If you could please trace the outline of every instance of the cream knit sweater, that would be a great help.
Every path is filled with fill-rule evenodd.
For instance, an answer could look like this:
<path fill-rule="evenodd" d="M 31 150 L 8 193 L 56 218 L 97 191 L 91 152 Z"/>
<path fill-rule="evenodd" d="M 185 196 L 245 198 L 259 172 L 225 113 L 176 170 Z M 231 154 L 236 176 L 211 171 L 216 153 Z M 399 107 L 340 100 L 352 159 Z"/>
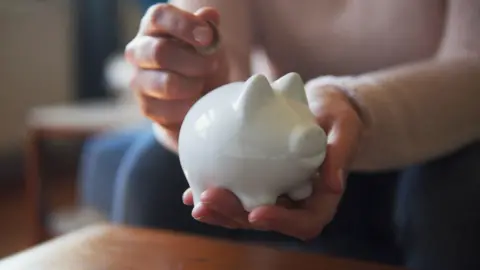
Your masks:
<path fill-rule="evenodd" d="M 367 131 L 363 139 L 352 169 L 362 171 L 392 169 L 429 160 L 449 153 L 480 139 L 480 0 L 403 0 L 342 1 L 334 0 L 304 0 L 300 1 L 282 0 L 268 1 L 176 0 L 171 3 L 187 10 L 194 11 L 203 6 L 217 7 L 221 15 L 220 29 L 223 43 L 232 61 L 232 80 L 244 79 L 251 74 L 249 58 L 252 46 L 257 45 L 265 49 L 273 70 L 279 75 L 291 71 L 299 72 L 306 79 L 316 79 L 344 86 L 362 109 L 367 125 Z"/>

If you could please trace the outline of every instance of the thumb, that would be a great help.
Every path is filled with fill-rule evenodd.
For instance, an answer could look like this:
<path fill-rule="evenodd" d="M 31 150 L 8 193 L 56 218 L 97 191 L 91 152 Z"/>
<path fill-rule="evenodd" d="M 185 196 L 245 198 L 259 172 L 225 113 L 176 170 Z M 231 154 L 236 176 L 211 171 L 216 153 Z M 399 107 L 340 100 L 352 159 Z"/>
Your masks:
<path fill-rule="evenodd" d="M 198 10 L 194 13 L 197 17 L 199 17 L 204 20 L 212 22 L 214 25 L 218 27 L 220 23 L 220 15 L 218 11 L 214 8 L 210 7 L 205 7 Z"/>
<path fill-rule="evenodd" d="M 212 33 L 212 39 L 209 45 L 200 47 L 196 47 L 196 50 L 200 53 L 204 55 L 209 55 L 215 53 L 219 47 L 220 43 L 220 36 L 218 28 L 220 21 L 220 16 L 217 10 L 209 7 L 204 8 L 200 9 L 194 14 L 198 17 L 208 22 L 209 22 Z"/>

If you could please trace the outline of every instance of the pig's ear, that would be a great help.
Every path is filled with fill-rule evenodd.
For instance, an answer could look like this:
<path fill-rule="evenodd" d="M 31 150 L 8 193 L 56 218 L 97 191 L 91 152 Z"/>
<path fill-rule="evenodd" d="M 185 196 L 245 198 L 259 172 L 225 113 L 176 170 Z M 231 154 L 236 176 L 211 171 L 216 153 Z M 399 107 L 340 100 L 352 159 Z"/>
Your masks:
<path fill-rule="evenodd" d="M 248 117 L 252 116 L 266 104 L 274 98 L 274 93 L 271 87 L 269 82 L 265 76 L 261 75 L 254 75 L 248 79 L 243 86 L 243 90 L 235 104 L 235 109 L 243 116 L 248 118 Z"/>
<path fill-rule="evenodd" d="M 278 79 L 272 83 L 272 88 L 283 96 L 297 101 L 306 104 L 308 104 L 303 81 L 299 75 L 299 74 L 293 72 L 285 75 Z"/>

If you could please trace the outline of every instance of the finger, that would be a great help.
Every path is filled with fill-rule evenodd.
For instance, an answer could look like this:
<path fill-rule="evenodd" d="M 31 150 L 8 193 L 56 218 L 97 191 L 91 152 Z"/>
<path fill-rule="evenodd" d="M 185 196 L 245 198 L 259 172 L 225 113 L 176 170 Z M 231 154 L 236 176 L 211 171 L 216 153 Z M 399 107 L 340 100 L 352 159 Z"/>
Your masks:
<path fill-rule="evenodd" d="M 216 26 L 218 27 L 220 24 L 220 16 L 219 12 L 215 9 L 211 7 L 205 7 L 201 8 L 194 13 L 196 16 L 206 21 L 210 21 L 211 22 Z"/>
<path fill-rule="evenodd" d="M 314 186 L 314 193 L 308 199 L 297 205 L 296 209 L 283 207 L 279 205 L 259 207 L 250 213 L 249 220 L 254 228 L 262 228 L 268 230 L 272 230 L 304 240 L 308 240 L 318 236 L 325 226 L 333 219 L 341 199 L 342 194 L 336 192 L 332 192 L 331 189 L 325 186 L 323 179 L 316 175 L 313 180 Z"/>
<path fill-rule="evenodd" d="M 231 192 L 225 189 L 219 188 L 211 188 L 202 193 L 200 200 L 204 203 L 208 205 L 208 207 L 222 215 L 231 219 L 242 225 L 248 226 L 248 213 L 244 209 L 241 203 L 235 195 Z"/>
<path fill-rule="evenodd" d="M 355 134 L 356 128 L 350 125 L 351 121 L 342 119 L 338 119 L 333 125 L 328 137 L 328 141 L 325 161 L 322 167 L 322 176 L 325 180 L 327 185 L 332 188 L 332 190 L 339 192 L 343 191 L 345 183 L 345 168 L 347 168 L 353 155 L 352 149 L 356 149 L 356 146 L 358 138 L 358 134 Z"/>
<path fill-rule="evenodd" d="M 338 192 L 342 192 L 345 184 L 343 179 L 344 175 L 343 167 L 339 166 L 336 161 L 335 146 L 333 145 L 327 145 L 326 156 L 324 161 L 321 167 L 321 176 L 324 182 L 325 186 L 329 188 L 331 191 Z"/>
<path fill-rule="evenodd" d="M 186 99 L 193 98 L 197 98 L 201 96 L 203 87 L 203 80 L 196 78 L 183 77 L 182 75 L 171 72 L 167 72 L 155 70 L 150 70 L 138 69 L 131 82 L 131 88 L 142 92 L 146 95 L 154 98 L 168 100 Z"/>
<path fill-rule="evenodd" d="M 309 240 L 315 237 L 320 233 L 324 225 L 322 221 L 307 210 L 303 209 L 289 209 L 279 206 L 263 206 L 253 210 L 249 215 L 249 221 L 252 227 L 256 229 L 276 231 L 277 232 L 304 240 Z"/>
<path fill-rule="evenodd" d="M 276 205 L 284 207 L 288 209 L 292 209 L 293 208 L 300 203 L 295 201 L 294 201 L 287 196 L 279 196 L 276 202 Z"/>
<path fill-rule="evenodd" d="M 139 35 L 149 35 L 153 36 L 166 35 L 172 36 L 194 46 L 207 46 L 213 41 L 213 31 L 206 21 L 200 17 L 169 4 L 158 4 L 149 8 L 142 20 L 140 28 Z"/>
<path fill-rule="evenodd" d="M 312 196 L 306 201 L 305 208 L 311 212 L 311 215 L 315 217 L 324 225 L 328 224 L 333 218 L 335 214 L 342 197 L 343 193 L 343 189 L 340 191 L 333 190 L 328 184 L 325 178 L 321 177 L 323 176 L 316 175 L 313 180 L 314 186 L 314 190 Z"/>
<path fill-rule="evenodd" d="M 159 38 L 148 36 L 138 36 L 127 45 L 125 51 L 125 57 L 129 62 L 138 67 L 146 69 L 159 69 L 172 71 L 190 77 L 203 77 L 208 75 L 215 71 L 217 67 L 217 63 L 215 57 L 209 56 L 203 56 L 188 48 L 179 44 L 173 40 L 165 38 Z"/>
<path fill-rule="evenodd" d="M 183 193 L 182 197 L 183 203 L 186 205 L 192 206 L 193 204 L 193 194 L 190 188 L 189 188 Z"/>
<path fill-rule="evenodd" d="M 139 97 L 141 109 L 144 115 L 145 115 L 157 123 L 164 126 L 178 126 L 183 120 L 185 116 L 189 110 L 196 100 L 194 99 L 170 100 L 164 100 L 153 98 L 142 93 L 139 93 Z"/>
<path fill-rule="evenodd" d="M 310 240 L 318 236 L 324 228 L 333 218 L 341 198 L 341 195 L 334 193 L 323 192 L 315 194 L 313 199 L 308 200 L 302 208 L 298 209 L 289 209 L 278 205 L 272 206 L 263 206 L 253 210 L 249 215 L 248 219 L 253 228 L 274 231 L 304 240 Z"/>
<path fill-rule="evenodd" d="M 196 46 L 195 49 L 197 52 L 203 55 L 212 55 L 217 53 L 221 43 L 220 31 L 218 26 L 219 24 L 219 14 L 215 9 L 211 8 L 205 8 L 200 10 L 195 13 L 198 17 L 203 18 L 209 24 L 213 34 L 211 41 L 208 45 L 204 46 Z"/>
<path fill-rule="evenodd" d="M 235 229 L 240 227 L 240 225 L 234 221 L 216 212 L 208 207 L 204 204 L 200 203 L 196 205 L 192 211 L 192 217 L 201 222 L 206 223 L 212 225 L 226 227 L 226 228 Z"/>

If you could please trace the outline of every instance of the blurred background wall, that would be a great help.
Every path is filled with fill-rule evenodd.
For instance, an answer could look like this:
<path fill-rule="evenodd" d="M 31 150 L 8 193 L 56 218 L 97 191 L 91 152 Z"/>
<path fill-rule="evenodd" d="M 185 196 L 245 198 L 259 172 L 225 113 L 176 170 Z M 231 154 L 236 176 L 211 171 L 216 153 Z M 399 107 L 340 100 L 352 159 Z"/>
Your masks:
<path fill-rule="evenodd" d="M 82 153 L 83 139 L 77 138 L 79 129 L 66 137 L 44 138 L 41 143 L 30 144 L 30 152 L 26 153 L 29 114 L 40 107 L 54 113 L 40 118 L 52 135 L 52 128 L 47 127 L 60 119 L 61 126 L 66 127 L 65 120 L 88 125 L 88 121 L 78 120 L 90 117 L 108 126 L 105 118 L 117 117 L 119 109 L 110 114 L 112 98 L 119 97 L 120 110 L 129 115 L 131 111 L 124 108 L 130 100 L 121 97 L 132 93 L 125 84 L 112 85 L 111 74 L 117 74 L 116 78 L 127 78 L 123 69 L 113 68 L 116 64 L 121 67 L 122 61 L 111 61 L 123 58 L 124 45 L 135 35 L 142 11 L 138 0 L 0 0 L 0 258 L 25 248 L 38 241 L 37 232 L 44 229 L 51 233 L 52 216 L 63 209 L 75 209 L 77 192 L 78 159 Z M 27 155 L 30 159 L 30 171 L 26 172 L 25 161 Z M 96 101 L 96 109 L 89 106 L 91 100 Z M 41 151 L 40 162 L 33 161 Z M 41 174 L 32 168 L 40 167 Z M 134 103 L 133 112 L 138 112 Z M 117 118 L 130 118 L 123 115 Z M 72 219 L 67 215 L 66 222 Z M 60 108 L 77 108 L 72 110 Z M 38 199 L 41 193 L 42 201 Z"/>
<path fill-rule="evenodd" d="M 20 146 L 25 133 L 25 116 L 30 107 L 41 104 L 66 101 L 72 98 L 73 72 L 72 44 L 74 35 L 69 1 L 61 0 L 36 1 L 30 0 L 1 0 L 0 5 L 0 35 L 1 39 L 0 60 L 0 121 L 1 125 L 0 138 L 0 151 L 4 153 Z"/>
<path fill-rule="evenodd" d="M 0 148 L 0 183 L 17 179 L 22 173 L 22 152 L 26 131 L 25 120 L 29 110 L 35 106 L 73 101 L 84 98 L 97 98 L 107 95 L 103 86 L 103 61 L 115 50 L 121 51 L 126 43 L 133 35 L 137 29 L 140 12 L 137 1 L 121 0 L 0 0 Z"/>

